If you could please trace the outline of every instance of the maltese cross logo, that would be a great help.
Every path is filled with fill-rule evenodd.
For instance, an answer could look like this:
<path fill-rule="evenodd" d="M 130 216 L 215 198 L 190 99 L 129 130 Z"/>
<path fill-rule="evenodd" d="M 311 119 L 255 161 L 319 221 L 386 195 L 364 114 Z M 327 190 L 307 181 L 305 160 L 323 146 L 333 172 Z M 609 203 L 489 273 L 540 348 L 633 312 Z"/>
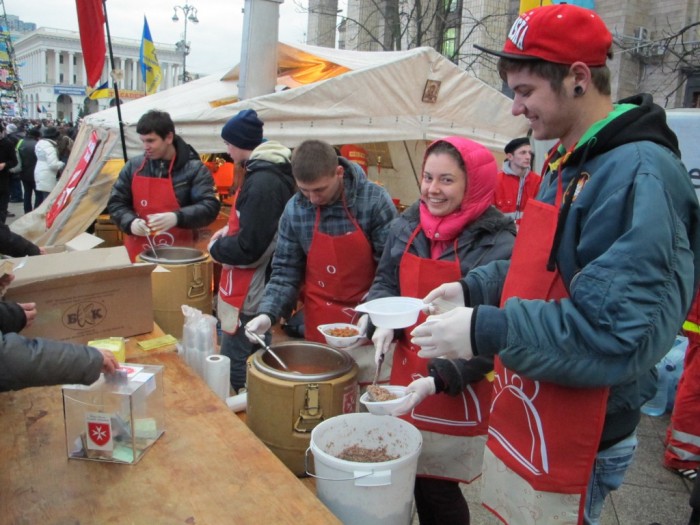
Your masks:
<path fill-rule="evenodd" d="M 105 446 L 110 440 L 111 436 L 111 430 L 109 425 L 104 424 L 97 422 L 88 422 L 88 430 L 90 439 L 97 445 L 101 447 Z"/>

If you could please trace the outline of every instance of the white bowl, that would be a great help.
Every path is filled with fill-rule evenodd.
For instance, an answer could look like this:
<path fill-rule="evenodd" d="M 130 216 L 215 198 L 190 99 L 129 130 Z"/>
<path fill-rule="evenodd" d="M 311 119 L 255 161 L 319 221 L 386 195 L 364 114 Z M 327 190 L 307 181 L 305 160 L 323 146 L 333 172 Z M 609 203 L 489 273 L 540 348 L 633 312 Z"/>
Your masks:
<path fill-rule="evenodd" d="M 333 323 L 329 324 L 318 325 L 317 330 L 325 337 L 327 344 L 328 344 L 336 348 L 346 348 L 357 342 L 363 335 L 357 326 L 349 323 Z M 337 329 L 339 328 L 351 328 L 358 332 L 356 336 L 342 337 L 334 336 L 329 334 L 328 331 L 333 329 Z"/>
<path fill-rule="evenodd" d="M 372 401 L 369 392 L 365 392 L 360 398 L 360 402 L 365 405 L 370 413 L 377 415 L 390 415 L 395 408 L 403 402 L 408 394 L 406 392 L 407 386 L 387 385 L 378 385 L 397 396 L 396 399 L 385 401 Z"/>
<path fill-rule="evenodd" d="M 405 328 L 415 324 L 422 309 L 428 306 L 421 299 L 406 297 L 386 297 L 377 299 L 358 305 L 354 310 L 369 314 L 372 323 L 377 327 L 394 329 Z"/>

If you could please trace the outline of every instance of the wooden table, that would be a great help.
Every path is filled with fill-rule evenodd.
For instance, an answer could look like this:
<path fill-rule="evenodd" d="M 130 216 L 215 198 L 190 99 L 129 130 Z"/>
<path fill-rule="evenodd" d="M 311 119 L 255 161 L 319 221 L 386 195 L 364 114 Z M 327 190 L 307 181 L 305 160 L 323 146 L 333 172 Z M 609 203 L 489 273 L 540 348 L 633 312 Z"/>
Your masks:
<path fill-rule="evenodd" d="M 164 365 L 165 432 L 136 465 L 125 465 L 67 458 L 60 387 L 35 388 L 0 394 L 0 416 L 5 430 L 0 436 L 0 514 L 2 523 L 22 525 L 113 524 L 188 524 L 192 525 L 249 524 L 336 524 L 341 522 L 276 457 L 176 354 L 166 350 L 128 361 Z"/>

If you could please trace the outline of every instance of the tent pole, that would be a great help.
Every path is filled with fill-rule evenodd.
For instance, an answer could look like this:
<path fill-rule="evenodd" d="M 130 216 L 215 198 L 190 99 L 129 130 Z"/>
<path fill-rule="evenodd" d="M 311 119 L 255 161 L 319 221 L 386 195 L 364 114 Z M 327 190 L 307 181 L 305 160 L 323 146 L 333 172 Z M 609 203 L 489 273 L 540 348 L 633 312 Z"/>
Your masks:
<path fill-rule="evenodd" d="M 115 66 L 111 39 L 109 25 L 108 21 L 106 0 L 103 0 L 103 7 L 109 54 L 110 59 L 111 73 L 116 102 L 116 106 L 118 117 L 121 141 L 122 144 L 123 158 L 125 162 L 128 161 L 123 122 L 122 119 L 118 86 L 118 81 L 114 78 Z"/>
<path fill-rule="evenodd" d="M 420 190 L 421 184 L 419 178 L 417 174 L 416 169 L 413 163 L 412 157 L 409 151 L 406 141 L 402 141 L 409 160 L 414 177 L 415 180 L 417 184 L 418 189 Z"/>

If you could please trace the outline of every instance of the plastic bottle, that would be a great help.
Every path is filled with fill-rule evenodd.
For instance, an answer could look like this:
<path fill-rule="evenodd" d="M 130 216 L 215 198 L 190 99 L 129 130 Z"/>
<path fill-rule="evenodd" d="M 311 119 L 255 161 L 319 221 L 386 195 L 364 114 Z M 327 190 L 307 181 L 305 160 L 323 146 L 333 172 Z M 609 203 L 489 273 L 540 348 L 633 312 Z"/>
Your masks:
<path fill-rule="evenodd" d="M 668 411 L 672 411 L 675 399 L 679 381 L 683 371 L 684 361 L 688 345 L 688 337 L 677 336 L 673 346 L 665 357 L 663 361 L 669 376 L 668 386 L 667 403 L 666 407 Z"/>
<path fill-rule="evenodd" d="M 656 366 L 658 375 L 657 382 L 657 391 L 654 397 L 645 403 L 641 408 L 642 413 L 651 416 L 660 416 L 664 414 L 666 410 L 667 400 L 668 394 L 669 374 L 664 363 L 663 358 Z"/>

